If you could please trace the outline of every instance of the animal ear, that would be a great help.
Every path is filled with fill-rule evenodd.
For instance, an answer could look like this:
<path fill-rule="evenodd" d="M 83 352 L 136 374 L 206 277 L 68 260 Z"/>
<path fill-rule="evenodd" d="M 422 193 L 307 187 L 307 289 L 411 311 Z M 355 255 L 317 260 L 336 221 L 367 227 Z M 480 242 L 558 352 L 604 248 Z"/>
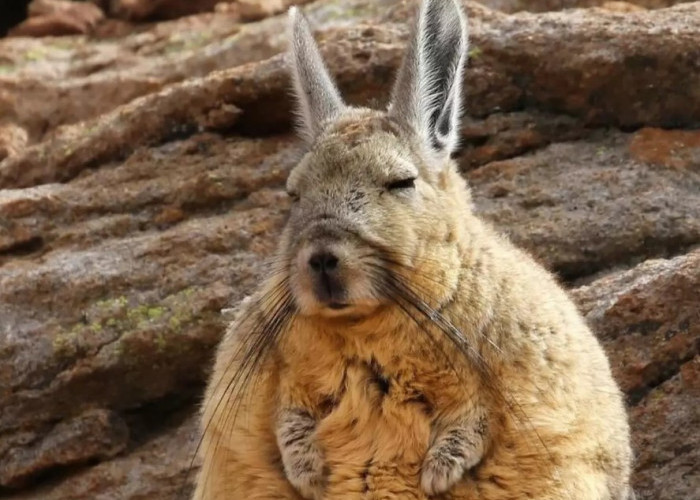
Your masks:
<path fill-rule="evenodd" d="M 292 7 L 289 11 L 289 23 L 290 57 L 292 65 L 292 75 L 297 103 L 297 122 L 300 134 L 309 144 L 313 141 L 327 122 L 337 116 L 344 107 L 341 97 L 324 64 L 306 18 L 298 8 Z"/>
<path fill-rule="evenodd" d="M 456 0 L 423 0 L 413 35 L 393 90 L 389 114 L 412 133 L 417 134 L 427 147 L 436 152 L 448 155 L 458 147 L 463 71 L 467 55 L 468 40 L 465 16 Z"/>

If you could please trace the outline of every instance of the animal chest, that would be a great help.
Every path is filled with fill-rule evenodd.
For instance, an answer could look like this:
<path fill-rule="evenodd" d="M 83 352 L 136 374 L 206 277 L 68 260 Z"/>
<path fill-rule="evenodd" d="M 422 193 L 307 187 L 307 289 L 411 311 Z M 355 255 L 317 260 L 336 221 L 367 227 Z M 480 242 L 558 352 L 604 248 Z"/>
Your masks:
<path fill-rule="evenodd" d="M 405 492 L 397 498 L 411 498 L 419 492 L 420 471 L 423 460 L 443 417 L 459 411 L 469 403 L 464 382 L 465 373 L 458 373 L 430 344 L 374 341 L 367 339 L 363 342 L 318 341 L 305 343 L 305 348 L 294 347 L 280 357 L 279 405 L 288 408 L 304 408 L 316 421 L 314 439 L 322 451 L 326 478 L 325 498 L 363 498 L 362 492 L 372 491 L 374 496 Z M 405 491 L 415 492 L 407 497 Z"/>

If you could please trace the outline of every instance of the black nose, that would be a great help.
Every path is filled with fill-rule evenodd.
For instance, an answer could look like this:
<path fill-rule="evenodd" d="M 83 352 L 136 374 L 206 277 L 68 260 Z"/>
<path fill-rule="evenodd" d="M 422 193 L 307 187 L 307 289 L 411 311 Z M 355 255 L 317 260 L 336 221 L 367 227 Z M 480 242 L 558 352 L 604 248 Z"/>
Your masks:
<path fill-rule="evenodd" d="M 338 258 L 330 252 L 325 251 L 323 252 L 319 252 L 312 255 L 309 260 L 309 265 L 315 273 L 330 274 L 337 269 L 338 263 Z"/>

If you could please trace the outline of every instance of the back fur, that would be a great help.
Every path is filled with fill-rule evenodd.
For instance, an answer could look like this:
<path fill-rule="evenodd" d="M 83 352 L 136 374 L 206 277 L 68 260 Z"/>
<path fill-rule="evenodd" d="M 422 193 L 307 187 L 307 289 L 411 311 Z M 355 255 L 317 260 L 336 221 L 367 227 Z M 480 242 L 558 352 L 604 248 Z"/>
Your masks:
<path fill-rule="evenodd" d="M 240 310 L 220 345 L 203 407 L 202 466 L 195 499 L 412 499 L 437 498 L 461 500 L 626 500 L 633 497 L 629 484 L 631 457 L 628 426 L 622 395 L 614 381 L 604 352 L 565 292 L 549 273 L 473 214 L 468 187 L 448 155 L 456 148 L 467 25 L 455 0 L 425 0 L 420 10 L 414 37 L 396 83 L 393 101 L 386 112 L 345 106 L 328 75 L 304 18 L 296 9 L 290 15 L 294 79 L 299 98 L 301 128 L 310 148 L 288 179 L 288 190 L 295 201 L 268 279 Z"/>

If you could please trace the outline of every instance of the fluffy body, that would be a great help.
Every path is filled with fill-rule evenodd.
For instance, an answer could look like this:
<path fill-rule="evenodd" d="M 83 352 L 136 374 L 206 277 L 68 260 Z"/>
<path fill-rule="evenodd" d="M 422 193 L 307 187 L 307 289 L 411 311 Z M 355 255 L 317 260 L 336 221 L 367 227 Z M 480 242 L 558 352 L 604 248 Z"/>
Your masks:
<path fill-rule="evenodd" d="M 326 73 L 307 27 L 297 12 L 292 14 L 293 57 L 303 135 L 310 143 L 309 151 L 289 177 L 288 188 L 296 200 L 280 242 L 275 271 L 240 311 L 221 342 L 203 408 L 202 464 L 195 499 L 412 499 L 439 498 L 459 500 L 626 500 L 634 497 L 629 487 L 631 456 L 627 419 L 621 394 L 612 377 L 607 357 L 570 299 L 551 274 L 474 215 L 468 187 L 448 155 L 455 148 L 463 57 L 466 47 L 465 24 L 454 1 L 426 0 L 394 92 L 402 98 L 386 112 L 344 106 Z M 321 249 L 338 259 L 332 278 L 342 284 L 338 292 L 317 293 L 318 275 L 308 269 L 309 259 Z M 426 51 L 426 39 L 452 49 Z"/>

